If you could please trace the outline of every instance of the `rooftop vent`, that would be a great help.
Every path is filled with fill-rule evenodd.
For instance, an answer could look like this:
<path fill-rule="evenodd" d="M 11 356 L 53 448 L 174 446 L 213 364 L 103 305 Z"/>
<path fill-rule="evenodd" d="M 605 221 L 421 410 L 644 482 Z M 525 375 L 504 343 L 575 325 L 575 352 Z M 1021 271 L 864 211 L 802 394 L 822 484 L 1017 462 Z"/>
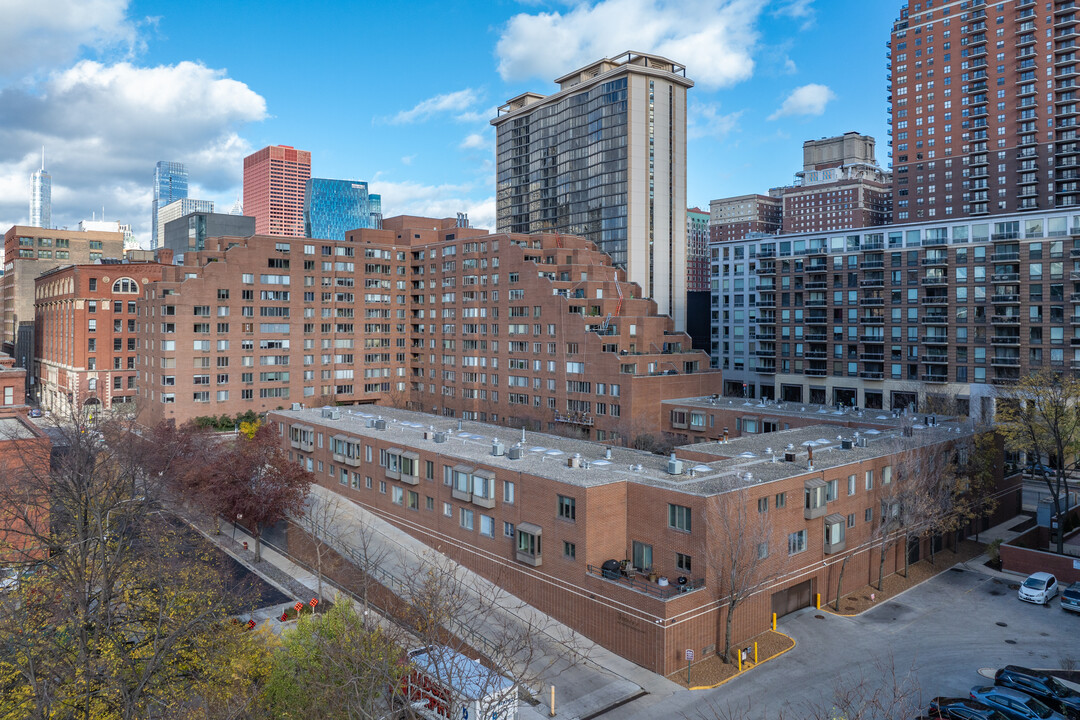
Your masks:
<path fill-rule="evenodd" d="M 444 431 L 435 431 L 433 435 L 434 442 L 441 444 L 447 442 L 447 433 Z"/>
<path fill-rule="evenodd" d="M 516 445 L 511 447 L 507 450 L 506 457 L 510 460 L 518 460 L 522 459 L 523 449 L 519 446 Z"/>
<path fill-rule="evenodd" d="M 853 446 L 853 441 L 850 439 L 842 439 L 841 444 L 841 449 L 846 450 L 851 450 Z"/>
<path fill-rule="evenodd" d="M 582 456 L 578 453 L 576 453 L 567 459 L 567 466 L 571 468 L 578 468 L 582 467 Z"/>
<path fill-rule="evenodd" d="M 683 462 L 677 459 L 675 453 L 671 453 L 667 465 L 667 472 L 672 475 L 681 475 L 683 472 Z"/>

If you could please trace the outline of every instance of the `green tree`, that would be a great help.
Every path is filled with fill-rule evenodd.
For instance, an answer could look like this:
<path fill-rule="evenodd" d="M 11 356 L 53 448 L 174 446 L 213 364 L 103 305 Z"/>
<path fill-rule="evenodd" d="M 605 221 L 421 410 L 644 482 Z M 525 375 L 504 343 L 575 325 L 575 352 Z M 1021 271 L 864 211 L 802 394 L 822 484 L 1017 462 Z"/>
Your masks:
<path fill-rule="evenodd" d="M 402 700 L 402 681 L 409 672 L 404 652 L 393 636 L 378 624 L 367 625 L 350 600 L 339 595 L 330 611 L 322 615 L 302 616 L 295 628 L 286 632 L 279 652 L 275 653 L 260 704 L 268 716 L 282 720 L 309 720 L 323 718 L 382 718 Z"/>
<path fill-rule="evenodd" d="M 1041 480 L 1049 491 L 1054 507 L 1054 515 L 1060 525 L 1067 503 L 1068 479 L 1080 463 L 1080 380 L 1068 374 L 1059 374 L 1043 371 L 1023 378 L 998 401 L 997 426 L 1009 450 L 1025 452 L 1034 477 Z M 1059 554 L 1064 552 L 1064 533 L 1060 528 L 1056 535 L 1056 549 Z"/>

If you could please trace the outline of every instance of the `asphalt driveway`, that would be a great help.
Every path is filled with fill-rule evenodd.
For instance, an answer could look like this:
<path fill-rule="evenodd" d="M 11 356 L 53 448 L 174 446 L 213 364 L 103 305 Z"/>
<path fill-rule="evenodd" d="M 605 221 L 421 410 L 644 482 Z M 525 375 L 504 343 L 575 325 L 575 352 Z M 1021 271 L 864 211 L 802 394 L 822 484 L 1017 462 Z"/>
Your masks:
<path fill-rule="evenodd" d="M 808 608 L 781 619 L 778 629 L 794 637 L 798 644 L 792 651 L 712 691 L 679 692 L 665 696 L 650 694 L 610 713 L 611 718 L 708 717 L 775 718 L 781 711 L 787 720 L 803 717 L 808 705 L 827 703 L 839 684 L 850 685 L 865 681 L 865 688 L 876 689 L 893 683 L 893 668 L 899 677 L 913 669 L 916 688 L 924 704 L 937 695 L 965 695 L 972 686 L 986 680 L 977 674 L 979 667 L 999 667 L 1008 663 L 1039 667 L 1060 667 L 1071 660 L 1080 665 L 1080 615 L 1062 612 L 1056 599 L 1050 607 L 1030 605 L 1017 600 L 1014 579 L 996 577 L 956 567 L 858 617 L 844 618 Z"/>

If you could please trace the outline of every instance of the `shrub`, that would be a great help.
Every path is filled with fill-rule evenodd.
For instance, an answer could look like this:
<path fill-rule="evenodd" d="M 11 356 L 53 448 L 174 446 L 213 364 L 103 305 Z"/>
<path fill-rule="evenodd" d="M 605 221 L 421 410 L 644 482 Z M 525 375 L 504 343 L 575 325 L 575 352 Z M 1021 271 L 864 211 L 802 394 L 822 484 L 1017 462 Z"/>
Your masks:
<path fill-rule="evenodd" d="M 1002 543 L 1002 538 L 997 538 L 990 542 L 986 547 L 987 554 L 992 562 L 996 563 L 1000 562 L 1000 546 Z"/>

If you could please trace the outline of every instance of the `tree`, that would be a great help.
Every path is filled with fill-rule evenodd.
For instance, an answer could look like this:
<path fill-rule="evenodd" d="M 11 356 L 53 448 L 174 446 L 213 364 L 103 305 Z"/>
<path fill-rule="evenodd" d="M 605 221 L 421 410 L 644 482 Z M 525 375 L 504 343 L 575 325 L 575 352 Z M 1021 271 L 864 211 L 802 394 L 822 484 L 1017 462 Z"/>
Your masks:
<path fill-rule="evenodd" d="M 997 470 L 1001 465 L 1002 456 L 1000 444 L 1002 438 L 995 432 L 983 432 L 974 436 L 968 444 L 961 449 L 962 458 L 960 463 L 963 486 L 957 505 L 957 517 L 960 524 L 975 523 L 975 538 L 978 542 L 981 527 L 981 520 L 992 515 L 998 508 L 997 491 Z"/>
<path fill-rule="evenodd" d="M 281 446 L 275 430 L 271 425 L 263 425 L 249 438 L 240 436 L 234 445 L 226 451 L 209 474 L 205 489 L 205 504 L 210 511 L 230 519 L 241 518 L 247 522 L 255 539 L 255 562 L 261 561 L 261 536 L 264 527 L 303 513 L 304 503 L 314 479 L 312 474 L 297 463 L 290 461 Z"/>
<path fill-rule="evenodd" d="M 1004 436 L 1007 449 L 1027 453 L 1028 464 L 1033 476 L 1042 480 L 1050 493 L 1059 529 L 1055 536 L 1057 553 L 1064 554 L 1063 515 L 1065 511 L 1069 475 L 1080 467 L 1080 380 L 1069 374 L 1041 371 L 1022 378 L 999 399 L 997 413 L 998 431 Z"/>
<path fill-rule="evenodd" d="M 21 470 L 0 483 L 0 507 L 24 519 L 48 517 L 50 521 L 18 523 L 26 534 L 22 556 L 14 560 L 22 574 L 17 587 L 0 597 L 0 717 L 61 718 L 213 717 L 217 709 L 241 702 L 261 680 L 267 644 L 260 636 L 230 624 L 229 617 L 251 608 L 242 591 L 191 538 L 160 502 L 161 457 L 173 456 L 173 448 L 160 447 L 153 474 L 145 473 L 139 464 L 139 445 L 129 416 L 102 416 L 93 427 L 81 412 L 58 418 L 53 464 L 42 467 L 23 456 Z M 47 561 L 38 551 L 48 549 Z"/>
<path fill-rule="evenodd" d="M 285 634 L 280 652 L 275 653 L 260 704 L 268 716 L 282 720 L 315 720 L 323 718 L 383 718 L 402 700 L 402 680 L 409 673 L 404 651 L 392 626 L 368 625 L 349 599 L 338 595 L 328 613 L 301 617 L 296 627 Z"/>
<path fill-rule="evenodd" d="M 708 499 L 706 509 L 707 535 L 709 539 L 706 560 L 712 572 L 718 579 L 720 606 L 726 609 L 725 617 L 723 661 L 729 664 L 734 615 L 738 607 L 771 579 L 767 564 L 769 533 L 767 514 L 750 507 L 752 501 L 746 486 L 735 486 Z"/>
<path fill-rule="evenodd" d="M 322 601 L 323 593 L 324 565 L 339 554 L 335 552 L 335 545 L 341 544 L 343 532 L 343 518 L 342 499 L 334 493 L 324 495 L 311 492 L 306 499 L 303 512 L 292 520 L 305 532 L 313 548 L 317 583 L 317 598 Z M 365 589 L 364 598 L 365 611 L 367 608 L 367 594 Z"/>

